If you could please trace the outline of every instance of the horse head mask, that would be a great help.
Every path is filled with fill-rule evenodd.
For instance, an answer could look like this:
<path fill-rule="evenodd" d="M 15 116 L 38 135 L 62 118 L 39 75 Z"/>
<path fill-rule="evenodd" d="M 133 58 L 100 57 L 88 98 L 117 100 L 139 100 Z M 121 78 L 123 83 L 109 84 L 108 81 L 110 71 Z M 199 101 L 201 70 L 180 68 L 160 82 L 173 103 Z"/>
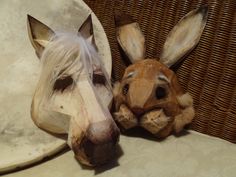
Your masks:
<path fill-rule="evenodd" d="M 112 158 L 115 152 L 115 147 L 119 139 L 119 130 L 116 125 L 111 116 L 108 108 L 112 100 L 112 91 L 109 77 L 100 58 L 96 48 L 93 32 L 92 19 L 91 14 L 80 28 L 78 34 L 57 33 L 39 21 L 28 15 L 28 27 L 29 37 L 32 44 L 41 63 L 41 73 L 33 99 L 31 107 L 31 116 L 36 125 L 42 129 L 57 134 L 68 134 L 68 145 L 73 149 L 75 156 L 81 163 L 92 166 L 103 164 Z"/>

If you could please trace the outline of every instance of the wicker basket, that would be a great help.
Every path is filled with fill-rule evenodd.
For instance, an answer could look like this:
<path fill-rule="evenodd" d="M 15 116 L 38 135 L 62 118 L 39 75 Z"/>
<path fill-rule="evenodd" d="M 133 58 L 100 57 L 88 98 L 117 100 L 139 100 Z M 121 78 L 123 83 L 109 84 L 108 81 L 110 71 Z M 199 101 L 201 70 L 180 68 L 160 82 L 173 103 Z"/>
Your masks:
<path fill-rule="evenodd" d="M 113 62 L 113 80 L 120 80 L 126 66 L 121 57 L 115 36 L 114 19 L 113 17 L 115 10 L 123 11 L 133 16 L 136 21 L 138 21 L 145 35 L 147 43 L 147 57 L 151 58 L 159 56 L 161 48 L 168 33 L 181 17 L 182 17 L 191 10 L 203 4 L 209 4 L 209 14 L 207 24 L 199 44 L 196 48 L 190 55 L 186 56 L 186 59 L 176 70 L 180 83 L 185 90 L 190 92 L 194 99 L 194 104 L 196 111 L 195 119 L 189 128 L 199 132 L 222 138 L 232 142 L 236 143 L 236 0 L 230 0 L 225 1 L 217 0 L 212 1 L 202 0 L 138 0 L 84 0 L 95 13 L 98 17 L 102 24 L 108 37 L 112 52 Z"/>

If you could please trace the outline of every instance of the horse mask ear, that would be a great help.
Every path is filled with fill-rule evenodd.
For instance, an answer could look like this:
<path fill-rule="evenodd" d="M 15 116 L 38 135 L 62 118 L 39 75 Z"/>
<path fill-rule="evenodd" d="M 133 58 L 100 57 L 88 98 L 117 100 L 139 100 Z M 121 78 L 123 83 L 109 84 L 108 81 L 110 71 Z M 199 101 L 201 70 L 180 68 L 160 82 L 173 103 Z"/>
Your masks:
<path fill-rule="evenodd" d="M 40 58 L 45 47 L 49 42 L 51 38 L 55 35 L 54 31 L 51 29 L 46 25 L 39 21 L 33 17 L 29 15 L 27 17 L 27 23 L 28 35 L 30 39 L 31 43 L 35 49 L 37 56 Z"/>
<path fill-rule="evenodd" d="M 97 49 L 96 43 L 95 42 L 94 33 L 92 21 L 92 17 L 91 14 L 90 14 L 81 26 L 78 31 L 81 35 L 83 37 Z"/>
<path fill-rule="evenodd" d="M 161 62 L 167 66 L 170 67 L 179 62 L 180 62 L 184 55 L 185 55 L 191 51 L 198 43 L 200 39 L 202 33 L 206 24 L 208 11 L 208 7 L 206 6 L 201 6 L 201 7 L 190 12 L 181 19 L 175 26 L 168 35 L 163 47 L 160 57 L 160 62 Z"/>

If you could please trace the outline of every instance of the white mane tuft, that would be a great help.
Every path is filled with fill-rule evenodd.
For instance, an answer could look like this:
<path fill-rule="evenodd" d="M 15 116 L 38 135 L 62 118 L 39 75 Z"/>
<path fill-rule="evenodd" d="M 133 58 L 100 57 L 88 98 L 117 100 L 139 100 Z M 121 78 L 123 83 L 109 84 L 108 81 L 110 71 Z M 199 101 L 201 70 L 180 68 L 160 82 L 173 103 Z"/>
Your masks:
<path fill-rule="evenodd" d="M 67 76 L 71 76 L 74 81 L 78 81 L 81 76 L 91 77 L 89 78 L 92 79 L 93 73 L 94 68 L 99 68 L 105 73 L 105 77 L 108 82 L 108 75 L 106 71 L 98 53 L 92 45 L 85 39 L 81 36 L 68 33 L 57 33 L 50 41 L 44 50 L 41 58 L 42 64 L 42 69 L 39 83 L 49 83 L 48 88 L 52 88 L 52 84 L 54 84 L 57 79 L 66 77 Z"/>

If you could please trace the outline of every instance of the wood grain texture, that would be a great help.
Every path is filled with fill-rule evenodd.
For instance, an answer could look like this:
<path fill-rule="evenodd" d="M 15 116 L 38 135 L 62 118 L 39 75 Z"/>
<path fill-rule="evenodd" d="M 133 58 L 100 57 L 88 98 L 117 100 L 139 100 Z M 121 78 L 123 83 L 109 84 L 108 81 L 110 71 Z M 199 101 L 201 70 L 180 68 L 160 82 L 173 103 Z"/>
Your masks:
<path fill-rule="evenodd" d="M 40 161 L 47 156 L 52 156 L 59 151 L 66 147 L 66 141 L 41 130 L 33 124 L 30 115 L 30 106 L 36 85 L 40 72 L 40 65 L 36 55 L 27 35 L 26 20 L 27 22 L 27 13 L 46 23 L 52 28 L 58 30 L 74 32 L 76 34 L 78 29 L 91 12 L 87 5 L 82 1 L 78 0 L 72 1 L 67 1 L 63 0 L 55 4 L 54 2 L 49 0 L 41 1 L 28 1 L 30 0 L 14 1 L 2 0 L 0 7 L 0 24 L 1 28 L 0 35 L 1 46 L 0 59 L 0 79 L 1 83 L 0 92 L 0 145 L 1 149 L 0 154 L 0 173 L 25 167 Z M 95 39 L 98 44 L 100 54 L 103 59 L 105 66 L 110 76 L 111 64 L 110 50 L 106 36 L 101 25 L 96 16 L 94 16 Z"/>

